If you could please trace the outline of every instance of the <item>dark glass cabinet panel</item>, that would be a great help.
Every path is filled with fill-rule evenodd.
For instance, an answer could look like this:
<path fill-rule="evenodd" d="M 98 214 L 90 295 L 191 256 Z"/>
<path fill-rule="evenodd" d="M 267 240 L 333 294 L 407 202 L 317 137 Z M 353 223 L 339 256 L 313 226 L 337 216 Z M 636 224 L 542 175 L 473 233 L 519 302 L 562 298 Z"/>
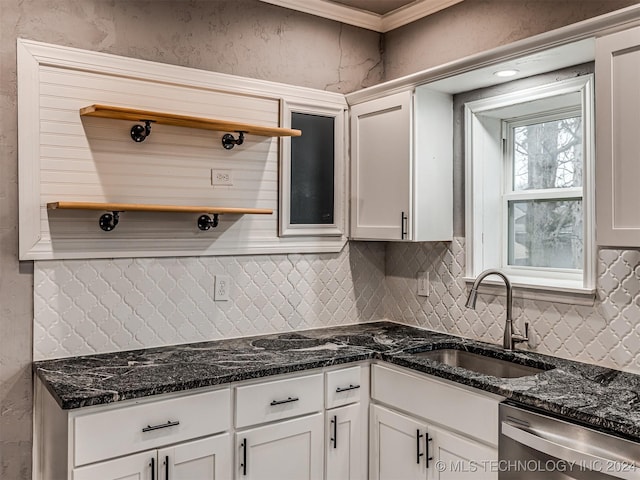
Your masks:
<path fill-rule="evenodd" d="M 335 189 L 334 182 L 335 160 L 335 117 L 291 112 L 291 128 L 302 130 L 303 136 L 291 138 L 291 159 L 290 224 L 328 225 L 334 223 L 334 209 Z"/>

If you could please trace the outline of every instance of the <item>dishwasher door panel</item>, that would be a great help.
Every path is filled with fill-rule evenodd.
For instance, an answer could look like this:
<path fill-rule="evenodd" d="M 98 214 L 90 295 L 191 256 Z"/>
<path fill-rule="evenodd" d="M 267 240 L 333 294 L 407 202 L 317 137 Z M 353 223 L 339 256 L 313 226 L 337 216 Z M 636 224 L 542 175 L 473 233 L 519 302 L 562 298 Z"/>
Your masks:
<path fill-rule="evenodd" d="M 499 480 L 529 480 L 534 479 L 557 480 L 606 480 L 617 479 L 640 480 L 640 444 L 631 441 L 575 424 L 530 411 L 509 403 L 502 403 L 500 407 L 499 468 Z"/>

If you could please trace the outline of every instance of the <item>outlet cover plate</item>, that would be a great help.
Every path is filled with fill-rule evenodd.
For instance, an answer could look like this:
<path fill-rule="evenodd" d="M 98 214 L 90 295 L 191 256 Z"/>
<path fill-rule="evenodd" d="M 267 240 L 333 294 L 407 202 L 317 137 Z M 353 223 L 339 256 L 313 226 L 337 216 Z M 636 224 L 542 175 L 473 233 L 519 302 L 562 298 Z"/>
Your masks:
<path fill-rule="evenodd" d="M 428 297 L 430 293 L 429 271 L 425 272 L 418 272 L 417 277 L 417 295 L 420 296 Z"/>
<path fill-rule="evenodd" d="M 212 186 L 233 186 L 233 179 L 232 170 L 222 169 L 211 169 L 211 182 Z"/>
<path fill-rule="evenodd" d="M 230 297 L 229 298 L 230 286 L 230 277 L 227 275 L 216 275 L 214 281 L 215 285 L 214 290 L 214 301 L 228 301 Z"/>

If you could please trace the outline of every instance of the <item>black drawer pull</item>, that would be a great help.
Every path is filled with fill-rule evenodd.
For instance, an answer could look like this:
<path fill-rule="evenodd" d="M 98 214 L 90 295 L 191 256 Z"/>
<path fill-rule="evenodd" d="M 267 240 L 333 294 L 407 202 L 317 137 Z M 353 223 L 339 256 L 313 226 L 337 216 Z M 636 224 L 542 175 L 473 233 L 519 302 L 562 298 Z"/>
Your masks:
<path fill-rule="evenodd" d="M 330 438 L 330 440 L 333 444 L 333 448 L 336 449 L 337 447 L 337 416 L 334 415 L 334 416 L 330 423 L 333 425 L 333 438 Z"/>
<path fill-rule="evenodd" d="M 347 387 L 337 387 L 336 389 L 336 393 L 339 393 L 356 389 L 358 389 L 362 386 L 358 385 L 353 385 L 351 384 Z"/>
<path fill-rule="evenodd" d="M 247 441 L 245 437 L 241 442 L 240 447 L 241 447 L 243 451 L 242 462 L 240 466 L 242 469 L 242 475 L 245 476 L 247 475 Z"/>
<path fill-rule="evenodd" d="M 166 423 L 152 426 L 148 425 L 148 426 L 143 428 L 142 431 L 144 433 L 165 428 L 176 426 L 177 426 L 181 423 L 178 421 L 169 421 Z"/>
<path fill-rule="evenodd" d="M 289 403 L 299 401 L 299 398 L 297 397 L 289 397 L 285 400 L 273 400 L 270 404 L 270 406 L 274 406 Z"/>
<path fill-rule="evenodd" d="M 423 436 L 420 432 L 419 428 L 416 431 L 416 439 L 417 443 L 416 450 L 416 456 L 417 464 L 420 464 L 420 459 L 424 454 L 425 453 L 420 453 L 420 440 Z"/>
<path fill-rule="evenodd" d="M 428 432 L 426 433 L 425 434 L 425 440 L 426 438 L 425 444 L 425 448 L 426 456 L 425 454 L 426 462 L 426 467 L 428 470 L 429 466 L 429 461 L 434 459 L 433 458 L 429 456 L 429 444 L 433 439 L 429 436 Z"/>
<path fill-rule="evenodd" d="M 152 457 L 149 465 L 151 469 L 151 480 L 155 480 L 155 458 Z"/>

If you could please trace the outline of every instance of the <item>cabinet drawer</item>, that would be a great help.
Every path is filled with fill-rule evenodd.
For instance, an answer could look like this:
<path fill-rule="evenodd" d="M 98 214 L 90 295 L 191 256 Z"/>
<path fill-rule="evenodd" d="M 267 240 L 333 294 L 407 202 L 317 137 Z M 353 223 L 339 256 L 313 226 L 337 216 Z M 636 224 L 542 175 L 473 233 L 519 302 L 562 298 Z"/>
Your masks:
<path fill-rule="evenodd" d="M 498 445 L 498 405 L 502 398 L 491 394 L 477 393 L 424 376 L 413 375 L 379 365 L 374 365 L 372 372 L 372 398 L 378 401 L 438 424 L 493 445 Z"/>
<path fill-rule="evenodd" d="M 326 376 L 326 408 L 328 409 L 360 401 L 368 396 L 368 385 L 362 380 L 362 368 L 358 366 L 327 372 Z"/>
<path fill-rule="evenodd" d="M 78 466 L 93 462 L 207 435 L 226 430 L 230 427 L 230 389 L 216 391 L 146 403 L 98 412 L 77 415 L 73 418 L 74 440 L 74 465 Z"/>
<path fill-rule="evenodd" d="M 323 410 L 323 375 L 320 373 L 302 377 L 280 380 L 245 386 L 237 387 L 236 392 L 236 424 L 238 428 L 282 419 L 313 412 Z"/>

